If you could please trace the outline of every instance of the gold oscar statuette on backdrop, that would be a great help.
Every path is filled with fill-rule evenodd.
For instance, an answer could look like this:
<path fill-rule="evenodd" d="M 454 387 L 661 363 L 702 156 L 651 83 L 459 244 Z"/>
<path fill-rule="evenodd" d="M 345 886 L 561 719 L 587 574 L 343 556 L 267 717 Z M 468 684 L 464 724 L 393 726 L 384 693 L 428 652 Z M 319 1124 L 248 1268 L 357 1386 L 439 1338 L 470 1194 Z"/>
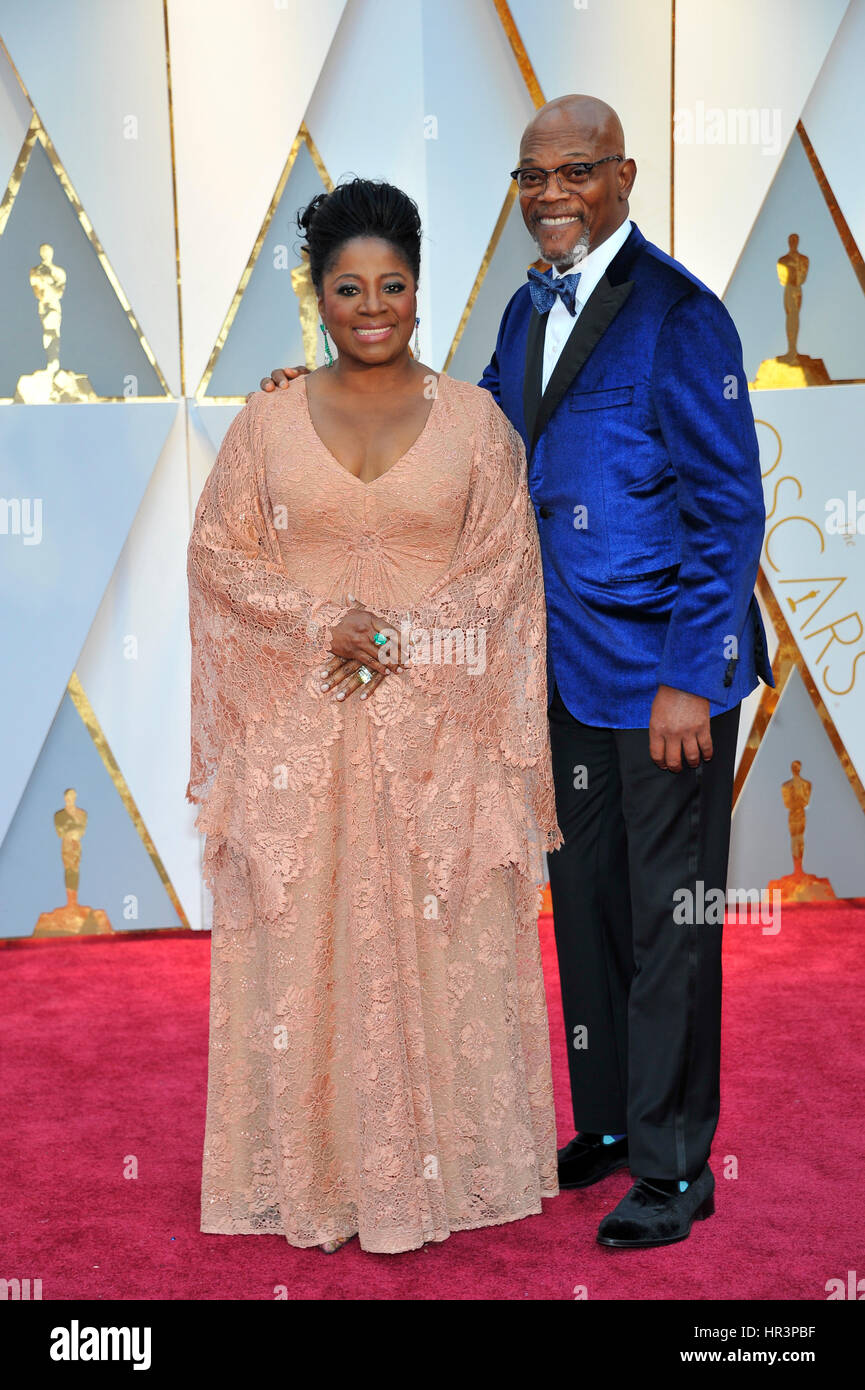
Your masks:
<path fill-rule="evenodd" d="M 798 339 L 803 289 L 810 263 L 809 258 L 799 251 L 799 236 L 794 233 L 788 237 L 788 252 L 777 260 L 778 279 L 782 287 L 788 349 L 786 354 L 762 362 L 752 385 L 755 389 L 773 389 L 831 384 L 823 359 L 814 359 L 798 352 Z"/>
<path fill-rule="evenodd" d="M 834 900 L 836 896 L 828 878 L 821 878 L 803 871 L 804 846 L 806 813 L 811 794 L 811 783 L 801 777 L 801 762 L 797 760 L 791 763 L 792 777 L 782 784 L 781 793 L 787 812 L 794 872 L 768 884 L 769 892 L 777 889 L 780 893 L 782 903 Z"/>
<path fill-rule="evenodd" d="M 311 277 L 308 253 L 305 249 L 301 251 L 302 263 L 291 270 L 291 284 L 299 304 L 299 313 L 306 366 L 311 371 L 316 370 L 316 358 L 319 316 L 317 298 Z"/>
<path fill-rule="evenodd" d="M 98 397 L 86 375 L 63 369 L 60 364 L 61 299 L 66 286 L 66 271 L 54 262 L 54 248 L 46 243 L 39 247 L 40 263 L 30 270 L 30 283 L 35 296 L 42 329 L 42 341 L 46 356 L 46 368 L 18 378 L 14 402 L 33 404 L 97 401 Z"/>
<path fill-rule="evenodd" d="M 113 929 L 105 911 L 78 904 L 79 871 L 82 850 L 81 841 L 87 827 L 87 812 L 76 805 L 76 790 L 69 787 L 64 794 L 64 808 L 54 814 L 54 828 L 61 842 L 61 853 L 67 898 L 66 904 L 51 911 L 41 913 L 33 932 L 33 936 L 57 936 L 113 933 Z"/>

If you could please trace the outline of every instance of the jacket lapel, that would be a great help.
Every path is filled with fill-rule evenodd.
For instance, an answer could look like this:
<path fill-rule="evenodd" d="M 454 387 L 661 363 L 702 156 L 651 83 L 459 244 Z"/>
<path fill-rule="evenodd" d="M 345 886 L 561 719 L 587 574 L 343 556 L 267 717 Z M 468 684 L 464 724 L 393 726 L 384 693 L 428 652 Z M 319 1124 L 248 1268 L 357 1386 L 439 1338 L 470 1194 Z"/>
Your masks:
<path fill-rule="evenodd" d="M 541 327 L 547 320 L 534 314 L 529 331 L 530 341 L 535 319 L 539 325 L 540 341 L 538 373 L 538 404 L 530 420 L 526 411 L 526 426 L 531 450 L 579 371 L 630 295 L 634 282 L 626 278 L 636 255 L 646 241 L 634 224 L 624 245 L 609 266 L 582 309 L 575 325 L 563 348 L 544 393 L 540 396 L 541 367 L 543 354 L 543 335 Z M 529 389 L 529 360 L 527 352 L 526 393 Z"/>
<path fill-rule="evenodd" d="M 536 419 L 541 400 L 541 391 L 544 336 L 548 314 L 541 315 L 532 307 L 527 332 L 525 356 L 523 391 L 523 410 L 526 432 L 526 438 L 530 446 L 534 440 Z"/>

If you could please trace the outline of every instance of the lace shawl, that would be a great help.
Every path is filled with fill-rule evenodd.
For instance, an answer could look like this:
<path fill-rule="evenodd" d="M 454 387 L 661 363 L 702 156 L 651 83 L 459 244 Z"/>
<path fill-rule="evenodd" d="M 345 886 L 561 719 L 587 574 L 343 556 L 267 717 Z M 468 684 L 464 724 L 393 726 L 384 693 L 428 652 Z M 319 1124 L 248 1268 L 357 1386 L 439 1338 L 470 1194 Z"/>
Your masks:
<path fill-rule="evenodd" d="M 201 494 L 187 551 L 191 655 L 191 766 L 186 799 L 201 806 L 195 825 L 208 836 L 203 873 L 215 892 L 229 861 L 253 866 L 258 912 L 274 920 L 286 909 L 288 886 L 301 879 L 320 799 L 335 795 L 332 751 L 348 718 L 371 721 L 371 764 L 355 771 L 375 781 L 413 850 L 427 863 L 431 892 L 449 905 L 448 918 L 486 894 L 490 870 L 510 864 L 537 886 L 544 876 L 540 851 L 563 843 L 556 820 L 547 724 L 546 627 L 540 553 L 522 442 L 490 395 L 479 392 L 465 520 L 449 567 L 409 612 L 375 608 L 378 617 L 398 630 L 409 616 L 416 641 L 436 653 L 430 634 L 483 629 L 485 664 L 475 671 L 453 660 L 418 661 L 410 670 L 388 676 L 366 702 L 353 695 L 342 704 L 320 690 L 320 669 L 328 654 L 331 631 L 346 605 L 307 591 L 284 562 L 267 492 L 259 404 L 254 399 L 234 418 Z"/>

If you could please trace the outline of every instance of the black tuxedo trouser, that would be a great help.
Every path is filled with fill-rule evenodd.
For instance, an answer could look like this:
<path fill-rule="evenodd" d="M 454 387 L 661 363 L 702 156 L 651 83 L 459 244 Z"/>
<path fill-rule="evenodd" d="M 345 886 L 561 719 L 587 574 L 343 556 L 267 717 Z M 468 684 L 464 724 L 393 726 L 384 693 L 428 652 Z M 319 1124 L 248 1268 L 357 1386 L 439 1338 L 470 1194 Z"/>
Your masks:
<path fill-rule="evenodd" d="M 609 729 L 585 725 L 571 715 L 556 689 L 548 711 L 558 819 L 565 843 L 548 860 L 576 1130 L 628 1134 L 630 1168 L 634 1177 L 694 1180 L 708 1159 L 719 1111 L 722 926 L 674 922 L 675 890 L 688 888 L 698 902 L 697 882 L 726 891 L 733 779 L 740 706 L 712 718 L 713 759 L 677 773 L 662 771 L 650 759 L 648 729 Z"/>

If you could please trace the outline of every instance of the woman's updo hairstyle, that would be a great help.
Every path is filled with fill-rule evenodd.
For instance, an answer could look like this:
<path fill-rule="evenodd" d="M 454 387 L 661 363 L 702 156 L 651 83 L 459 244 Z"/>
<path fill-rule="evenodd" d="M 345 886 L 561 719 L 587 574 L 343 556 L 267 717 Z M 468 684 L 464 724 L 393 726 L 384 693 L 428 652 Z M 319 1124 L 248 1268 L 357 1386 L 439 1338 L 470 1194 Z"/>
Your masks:
<path fill-rule="evenodd" d="M 324 274 L 330 269 L 344 244 L 357 237 L 377 237 L 390 243 L 412 271 L 416 282 L 419 278 L 421 225 L 417 204 L 400 189 L 386 182 L 354 178 L 336 186 L 332 192 L 319 194 L 297 216 L 298 229 L 306 238 L 303 249 L 308 252 L 311 276 L 315 288 L 320 294 Z"/>

